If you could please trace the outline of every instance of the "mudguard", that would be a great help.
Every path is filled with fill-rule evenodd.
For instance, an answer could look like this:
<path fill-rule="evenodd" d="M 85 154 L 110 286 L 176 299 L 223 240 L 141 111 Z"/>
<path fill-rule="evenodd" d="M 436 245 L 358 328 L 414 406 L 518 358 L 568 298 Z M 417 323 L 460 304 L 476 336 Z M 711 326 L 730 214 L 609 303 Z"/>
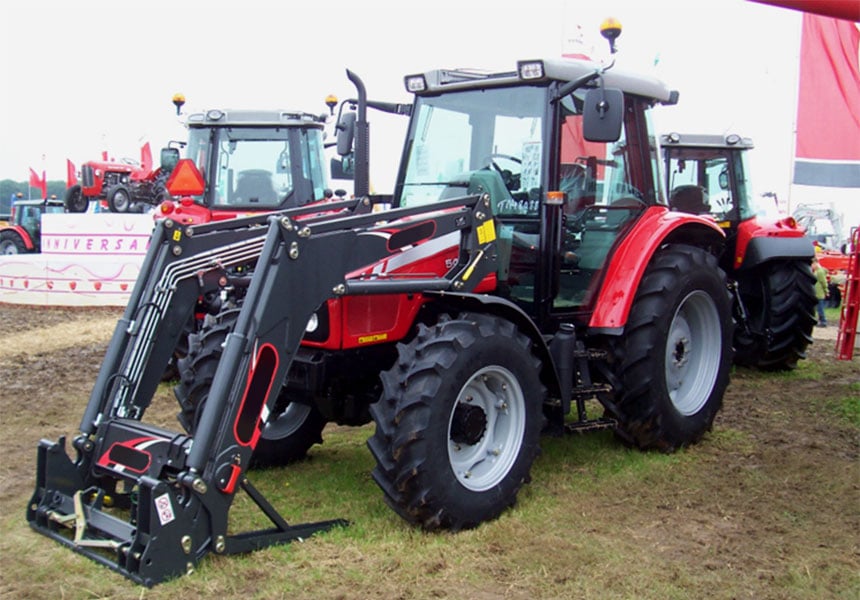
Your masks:
<path fill-rule="evenodd" d="M 25 247 L 29 252 L 35 250 L 35 246 L 33 242 L 29 232 L 21 226 L 17 225 L 11 225 L 11 226 L 3 228 L 3 231 L 13 231 L 19 235 L 24 243 Z"/>
<path fill-rule="evenodd" d="M 794 223 L 794 219 L 785 219 L 774 221 L 751 219 L 739 224 L 733 264 L 734 268 L 740 271 L 752 268 L 773 259 L 811 259 L 814 255 L 814 247 L 811 240 Z"/>
<path fill-rule="evenodd" d="M 620 334 L 626 323 L 633 300 L 644 272 L 652 256 L 661 245 L 672 242 L 685 243 L 710 249 L 721 248 L 725 242 L 725 234 L 712 219 L 691 214 L 671 211 L 662 206 L 651 206 L 635 224 L 632 229 L 616 248 L 603 276 L 603 284 L 596 298 L 589 326 L 592 333 Z"/>

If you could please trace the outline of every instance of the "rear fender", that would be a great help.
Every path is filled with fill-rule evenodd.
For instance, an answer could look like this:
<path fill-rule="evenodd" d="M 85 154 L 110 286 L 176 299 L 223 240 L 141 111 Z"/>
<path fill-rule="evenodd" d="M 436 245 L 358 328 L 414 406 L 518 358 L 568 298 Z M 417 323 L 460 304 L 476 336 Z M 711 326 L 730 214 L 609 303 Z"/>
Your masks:
<path fill-rule="evenodd" d="M 35 246 L 31 237 L 28 231 L 22 227 L 18 225 L 12 225 L 1 230 L 6 231 L 15 231 L 22 240 L 27 250 L 31 251 L 35 250 Z"/>
<path fill-rule="evenodd" d="M 620 242 L 608 263 L 601 289 L 596 299 L 589 325 L 591 333 L 619 334 L 625 326 L 633 300 L 644 272 L 651 258 L 660 246 L 669 243 L 683 243 L 704 248 L 718 256 L 725 242 L 725 234 L 712 219 L 684 213 L 668 211 L 665 207 L 654 206 L 648 209 L 625 238 Z"/>
<path fill-rule="evenodd" d="M 750 269 L 771 260 L 778 259 L 804 259 L 811 260 L 814 255 L 814 247 L 811 240 L 794 223 L 794 219 L 768 220 L 751 219 L 739 224 L 736 247 L 733 259 L 733 267 L 739 271 Z"/>

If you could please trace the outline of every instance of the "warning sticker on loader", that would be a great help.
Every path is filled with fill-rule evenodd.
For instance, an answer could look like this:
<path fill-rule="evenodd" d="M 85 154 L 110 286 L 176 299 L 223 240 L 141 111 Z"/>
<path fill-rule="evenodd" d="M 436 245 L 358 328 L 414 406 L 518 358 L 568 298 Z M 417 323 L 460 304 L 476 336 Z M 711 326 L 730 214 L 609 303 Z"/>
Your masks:
<path fill-rule="evenodd" d="M 154 501 L 160 524 L 163 526 L 171 522 L 175 519 L 175 515 L 169 493 L 164 493 L 163 495 L 156 497 Z"/>
<path fill-rule="evenodd" d="M 477 227 L 478 240 L 481 245 L 492 241 L 496 239 L 494 219 L 490 219 Z"/>

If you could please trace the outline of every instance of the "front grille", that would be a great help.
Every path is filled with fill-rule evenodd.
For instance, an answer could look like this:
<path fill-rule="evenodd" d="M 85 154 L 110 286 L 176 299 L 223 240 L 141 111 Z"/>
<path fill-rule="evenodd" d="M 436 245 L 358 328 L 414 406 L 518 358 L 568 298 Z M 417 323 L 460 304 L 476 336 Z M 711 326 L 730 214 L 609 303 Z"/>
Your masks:
<path fill-rule="evenodd" d="M 94 184 L 94 171 L 91 165 L 83 165 L 81 169 L 81 181 L 83 187 L 92 187 Z"/>

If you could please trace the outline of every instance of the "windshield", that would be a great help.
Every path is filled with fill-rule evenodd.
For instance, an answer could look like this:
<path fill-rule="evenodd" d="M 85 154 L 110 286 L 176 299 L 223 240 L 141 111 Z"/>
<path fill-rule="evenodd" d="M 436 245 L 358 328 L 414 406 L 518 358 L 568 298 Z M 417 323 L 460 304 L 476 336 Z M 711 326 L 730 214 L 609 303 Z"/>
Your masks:
<path fill-rule="evenodd" d="M 224 127 L 215 129 L 191 128 L 186 156 L 194 161 L 206 181 L 208 197 L 212 199 L 210 204 L 215 207 L 246 208 L 280 208 L 297 206 L 323 198 L 328 182 L 324 166 L 322 129 L 290 128 L 230 128 Z"/>
<path fill-rule="evenodd" d="M 409 140 L 409 153 L 399 199 L 401 207 L 431 203 L 447 197 L 482 191 L 490 193 L 496 214 L 536 214 L 539 205 L 542 163 L 543 108 L 546 89 L 530 87 L 518 87 L 448 93 L 438 97 L 422 97 L 417 99 Z"/>

